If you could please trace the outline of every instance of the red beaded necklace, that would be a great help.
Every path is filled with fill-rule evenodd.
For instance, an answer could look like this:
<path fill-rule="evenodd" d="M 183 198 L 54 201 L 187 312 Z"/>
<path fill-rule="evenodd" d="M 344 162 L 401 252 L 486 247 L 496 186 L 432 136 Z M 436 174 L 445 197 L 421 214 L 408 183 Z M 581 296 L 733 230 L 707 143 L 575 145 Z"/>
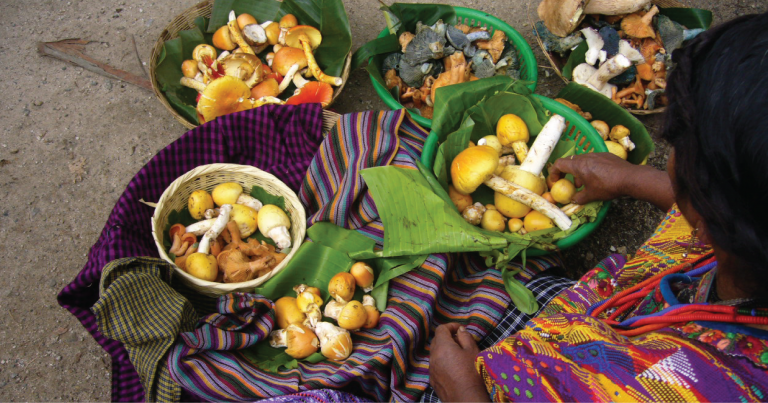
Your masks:
<path fill-rule="evenodd" d="M 717 264 L 714 256 L 708 255 L 693 263 L 685 263 L 668 269 L 615 295 L 609 299 L 594 305 L 588 310 L 588 314 L 596 318 L 608 309 L 616 308 L 604 321 L 611 326 L 618 327 L 617 333 L 629 337 L 660 329 L 675 323 L 681 323 L 693 321 L 705 321 L 747 324 L 768 325 L 768 310 L 762 309 L 739 308 L 738 306 L 703 303 L 682 304 L 671 306 L 654 314 L 637 316 L 628 321 L 620 322 L 616 320 L 620 315 L 635 306 L 647 295 L 655 290 L 666 276 L 681 272 L 692 274 L 700 269 L 708 271 Z"/>

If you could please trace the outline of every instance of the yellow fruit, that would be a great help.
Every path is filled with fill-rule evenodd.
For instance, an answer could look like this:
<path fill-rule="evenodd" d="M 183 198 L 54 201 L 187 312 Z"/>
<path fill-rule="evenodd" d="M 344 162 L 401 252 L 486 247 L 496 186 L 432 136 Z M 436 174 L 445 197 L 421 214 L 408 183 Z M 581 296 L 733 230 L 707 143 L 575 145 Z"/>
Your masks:
<path fill-rule="evenodd" d="M 605 143 L 607 147 L 609 152 L 625 160 L 627 160 L 628 155 L 626 151 L 623 146 L 613 141 L 605 141 Z"/>
<path fill-rule="evenodd" d="M 532 232 L 545 229 L 551 228 L 555 226 L 553 222 L 550 219 L 539 212 L 534 210 L 533 210 L 525 216 L 524 221 L 524 227 L 527 232 Z"/>
<path fill-rule="evenodd" d="M 529 132 L 526 124 L 519 116 L 512 114 L 507 114 L 502 116 L 497 123 L 496 134 L 501 145 L 507 145 L 517 141 L 527 142 L 529 139 Z"/>
<path fill-rule="evenodd" d="M 188 208 L 191 215 L 194 219 L 200 220 L 204 218 L 205 211 L 214 207 L 213 200 L 211 196 L 207 191 L 203 190 L 195 190 L 190 196 L 188 200 Z"/>

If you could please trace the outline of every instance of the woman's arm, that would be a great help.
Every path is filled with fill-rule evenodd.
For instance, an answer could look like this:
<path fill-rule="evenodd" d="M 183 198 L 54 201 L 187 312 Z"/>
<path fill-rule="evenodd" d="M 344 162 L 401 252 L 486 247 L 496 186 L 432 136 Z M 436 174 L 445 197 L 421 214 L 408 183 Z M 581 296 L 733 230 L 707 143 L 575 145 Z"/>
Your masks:
<path fill-rule="evenodd" d="M 590 153 L 557 160 L 549 170 L 553 180 L 558 180 L 568 173 L 574 176 L 576 187 L 585 187 L 574 196 L 574 203 L 583 204 L 596 200 L 610 200 L 620 197 L 627 196 L 640 200 L 649 202 L 665 211 L 671 208 L 675 200 L 671 181 L 667 173 L 649 166 L 637 165 L 632 164 L 609 153 Z"/>

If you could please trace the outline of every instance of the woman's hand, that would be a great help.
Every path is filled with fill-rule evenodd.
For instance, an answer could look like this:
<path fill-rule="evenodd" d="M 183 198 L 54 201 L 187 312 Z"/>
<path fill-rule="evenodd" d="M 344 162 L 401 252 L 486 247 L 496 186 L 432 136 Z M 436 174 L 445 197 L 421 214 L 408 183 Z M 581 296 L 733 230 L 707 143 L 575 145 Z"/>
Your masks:
<path fill-rule="evenodd" d="M 430 361 L 429 370 L 430 384 L 435 390 L 439 398 L 444 402 L 465 401 L 477 402 L 482 401 L 490 401 L 485 385 L 480 375 L 475 368 L 475 359 L 480 351 L 475 341 L 467 330 L 457 323 L 450 323 L 437 327 L 430 349 Z"/>
<path fill-rule="evenodd" d="M 605 201 L 610 200 L 626 195 L 625 185 L 634 165 L 610 153 L 589 153 L 558 159 L 549 170 L 550 180 L 554 182 L 569 174 L 574 176 L 574 185 L 578 188 L 585 186 L 582 190 L 576 193 L 573 198 L 574 202 L 582 205 L 595 200 Z"/>
<path fill-rule="evenodd" d="M 624 196 L 629 196 L 639 200 L 650 202 L 666 212 L 671 207 L 675 200 L 671 182 L 667 173 L 648 166 L 632 164 L 610 153 L 601 152 L 578 155 L 571 157 L 558 159 L 549 171 L 552 180 L 557 180 L 570 173 L 574 178 L 574 185 L 578 188 L 585 186 L 582 190 L 576 193 L 573 198 L 574 202 L 582 205 L 595 200 L 607 201 Z"/>

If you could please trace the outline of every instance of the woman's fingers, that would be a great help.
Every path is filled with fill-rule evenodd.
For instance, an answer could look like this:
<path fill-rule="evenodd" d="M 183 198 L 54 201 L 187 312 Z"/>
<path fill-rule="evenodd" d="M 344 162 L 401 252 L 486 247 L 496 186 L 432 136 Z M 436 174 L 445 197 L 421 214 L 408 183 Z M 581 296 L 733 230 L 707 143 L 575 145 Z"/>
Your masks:
<path fill-rule="evenodd" d="M 570 158 L 563 158 L 556 160 L 554 164 L 550 167 L 549 171 L 550 181 L 554 182 L 560 179 L 569 173 L 574 175 L 574 160 Z"/>
<path fill-rule="evenodd" d="M 463 349 L 468 350 L 478 350 L 477 343 L 469 332 L 462 326 L 457 330 L 456 336 L 458 343 Z"/>

